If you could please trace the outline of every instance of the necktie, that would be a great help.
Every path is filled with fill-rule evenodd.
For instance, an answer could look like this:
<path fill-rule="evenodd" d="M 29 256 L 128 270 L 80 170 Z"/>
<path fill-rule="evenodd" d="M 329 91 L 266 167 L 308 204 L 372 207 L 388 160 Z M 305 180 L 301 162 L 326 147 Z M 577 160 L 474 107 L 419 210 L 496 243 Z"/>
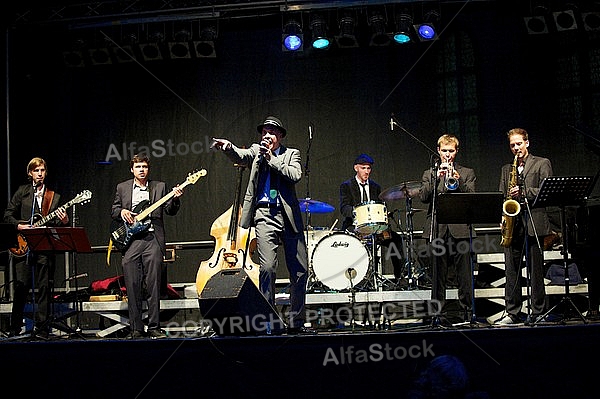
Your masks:
<path fill-rule="evenodd" d="M 366 189 L 366 183 L 361 183 L 362 191 L 362 202 L 367 202 L 369 199 Z"/>

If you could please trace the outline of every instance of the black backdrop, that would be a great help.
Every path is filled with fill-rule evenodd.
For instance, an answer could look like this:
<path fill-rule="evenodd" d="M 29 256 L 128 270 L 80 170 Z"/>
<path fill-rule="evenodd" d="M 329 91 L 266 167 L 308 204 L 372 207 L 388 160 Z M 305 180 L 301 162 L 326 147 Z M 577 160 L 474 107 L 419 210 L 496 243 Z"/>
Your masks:
<path fill-rule="evenodd" d="M 573 31 L 534 36 L 526 34 L 521 10 L 493 1 L 444 12 L 447 27 L 436 42 L 399 46 L 334 49 L 324 52 L 283 53 L 280 44 L 280 17 L 221 22 L 216 58 L 171 60 L 68 68 L 63 64 L 60 49 L 63 26 L 33 26 L 7 29 L 7 141 L 2 144 L 7 155 L 7 173 L 0 175 L 0 186 L 7 189 L 4 199 L 26 180 L 25 166 L 34 155 L 48 160 L 50 182 L 67 200 L 86 188 L 93 192 L 93 201 L 77 208 L 79 225 L 86 227 L 92 246 L 107 246 L 109 235 L 109 211 L 116 183 L 129 177 L 129 155 L 149 147 L 152 159 L 151 176 L 172 185 L 184 181 L 188 173 L 204 167 L 209 174 L 186 189 L 180 214 L 167 220 L 168 242 L 211 240 L 211 223 L 232 205 L 237 171 L 224 155 L 207 150 L 212 137 L 225 137 L 244 147 L 257 140 L 256 125 L 268 115 L 280 116 L 289 132 L 284 144 L 301 149 L 309 171 L 297 187 L 299 197 L 309 196 L 336 206 L 336 213 L 312 215 L 312 226 L 331 226 L 338 217 L 338 185 L 353 174 L 351 161 L 364 151 L 376 160 L 372 177 L 385 188 L 407 181 L 418 180 L 430 163 L 429 150 L 446 130 L 462 140 L 458 161 L 476 170 L 478 191 L 497 191 L 500 167 L 511 160 L 505 134 L 512 127 L 525 127 L 531 134 L 531 153 L 552 158 L 555 175 L 596 174 L 599 158 L 572 125 L 594 135 L 598 124 L 598 62 L 594 57 L 600 48 L 598 32 Z M 199 262 L 211 256 L 212 250 L 181 254 L 170 275 L 170 281 L 193 281 Z M 115 275 L 115 269 L 105 265 L 105 254 L 81 255 L 78 268 L 88 271 L 92 279 Z M 390 131 L 390 114 L 403 126 Z M 313 125 L 313 141 L 308 154 L 308 126 Z M 423 213 L 416 214 L 415 227 L 421 228 Z M 400 202 L 387 204 L 390 209 L 405 207 Z"/>

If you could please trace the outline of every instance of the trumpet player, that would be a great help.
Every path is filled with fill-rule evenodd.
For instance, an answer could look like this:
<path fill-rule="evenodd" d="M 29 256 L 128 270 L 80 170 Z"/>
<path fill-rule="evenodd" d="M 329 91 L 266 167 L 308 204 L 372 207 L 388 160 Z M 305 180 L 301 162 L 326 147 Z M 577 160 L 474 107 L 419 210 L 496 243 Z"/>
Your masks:
<path fill-rule="evenodd" d="M 524 265 L 530 265 L 527 275 L 531 286 L 530 307 L 526 321 L 527 324 L 533 324 L 540 321 L 545 309 L 545 293 L 543 267 L 544 263 L 542 249 L 539 244 L 545 236 L 551 234 L 551 227 L 545 208 L 530 209 L 527 205 L 532 204 L 538 193 L 543 180 L 552 175 L 552 167 L 549 159 L 532 155 L 529 151 L 529 142 L 527 130 L 520 128 L 515 128 L 508 131 L 507 135 L 510 149 L 512 153 L 511 162 L 506 164 L 502 167 L 499 187 L 505 198 L 511 198 L 520 204 L 520 210 L 512 222 L 512 231 L 505 235 L 510 236 L 509 244 L 504 248 L 506 281 L 505 286 L 505 315 L 495 322 L 496 325 L 513 325 L 521 322 L 522 297 L 521 276 L 521 271 Z M 524 264 L 523 260 L 525 255 L 529 255 Z"/>
<path fill-rule="evenodd" d="M 435 165 L 424 171 L 422 178 L 421 201 L 429 204 L 424 230 L 425 234 L 429 232 L 436 232 L 428 236 L 432 259 L 432 263 L 436 271 L 432 280 L 432 300 L 437 300 L 442 307 L 440 311 L 443 317 L 447 317 L 448 313 L 444 306 L 446 302 L 446 289 L 449 282 L 458 286 L 458 301 L 461 313 L 458 318 L 462 321 L 470 321 L 472 309 L 472 280 L 470 262 L 469 243 L 470 233 L 468 224 L 443 224 L 435 223 L 432 227 L 433 199 L 434 190 L 438 193 L 447 192 L 474 192 L 476 177 L 474 170 L 458 164 L 455 160 L 459 147 L 459 141 L 456 136 L 449 134 L 444 134 L 437 140 L 437 150 L 440 159 L 439 164 Z"/>

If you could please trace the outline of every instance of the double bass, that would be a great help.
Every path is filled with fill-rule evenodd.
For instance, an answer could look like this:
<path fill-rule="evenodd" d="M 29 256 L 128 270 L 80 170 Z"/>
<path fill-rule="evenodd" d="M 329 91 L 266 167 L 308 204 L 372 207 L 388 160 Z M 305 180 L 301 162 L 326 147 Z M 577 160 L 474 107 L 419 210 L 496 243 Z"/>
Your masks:
<path fill-rule="evenodd" d="M 241 215 L 241 199 L 242 177 L 245 166 L 235 165 L 238 169 L 237 186 L 233 205 L 213 222 L 211 229 L 211 234 L 215 239 L 215 250 L 210 259 L 201 262 L 196 276 L 196 289 L 199 297 L 209 279 L 222 270 L 243 269 L 258 288 L 259 284 L 259 265 L 253 262 L 251 257 L 256 245 L 256 237 L 253 229 L 246 229 L 239 227 L 239 223 Z"/>

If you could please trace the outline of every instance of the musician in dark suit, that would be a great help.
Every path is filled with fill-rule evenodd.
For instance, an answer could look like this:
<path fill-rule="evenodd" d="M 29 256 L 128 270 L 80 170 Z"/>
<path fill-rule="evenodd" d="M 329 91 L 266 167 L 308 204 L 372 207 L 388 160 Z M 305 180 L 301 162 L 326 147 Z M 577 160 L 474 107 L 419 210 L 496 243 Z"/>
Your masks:
<path fill-rule="evenodd" d="M 174 215 L 180 210 L 180 196 L 184 193 L 179 187 L 175 187 L 173 196 L 149 215 L 147 219 L 143 220 L 147 227 L 136 234 L 128 245 L 122 251 L 122 265 L 126 287 L 131 337 L 135 339 L 145 337 L 154 339 L 166 337 L 166 333 L 161 329 L 159 316 L 160 306 L 161 271 L 166 251 L 166 244 L 163 214 Z M 167 195 L 166 183 L 149 179 L 150 159 L 144 154 L 137 154 L 130 160 L 130 168 L 133 178 L 117 184 L 114 200 L 111 209 L 111 217 L 124 225 L 133 226 L 135 216 L 152 204 L 158 201 Z M 148 321 L 147 332 L 145 332 L 142 315 L 142 301 L 147 298 L 148 308 Z"/>
<path fill-rule="evenodd" d="M 373 158 L 366 154 L 360 154 L 354 161 L 353 167 L 355 174 L 353 177 L 341 183 L 339 190 L 340 210 L 343 219 L 341 227 L 343 231 L 355 232 L 354 208 L 360 204 L 372 201 L 376 202 L 380 201 L 379 197 L 382 191 L 381 186 L 376 182 L 370 178 L 374 162 Z M 401 288 L 402 282 L 402 265 L 403 249 L 401 237 L 395 232 L 390 229 L 388 224 L 386 227 L 385 234 L 378 234 L 377 237 L 383 247 L 382 254 L 386 259 L 390 258 L 392 262 L 394 275 L 396 279 L 395 288 Z"/>
<path fill-rule="evenodd" d="M 451 267 L 454 268 L 458 290 L 458 301 L 463 321 L 470 321 L 472 308 L 472 279 L 469 244 L 470 234 L 469 227 L 466 223 L 454 224 L 432 223 L 434 185 L 438 183 L 436 189 L 437 194 L 449 192 L 475 192 L 476 175 L 473 169 L 461 165 L 455 161 L 459 148 L 459 141 L 456 136 L 449 134 L 444 134 L 437 140 L 437 150 L 440 157 L 440 162 L 437 168 L 432 167 L 424 171 L 422 178 L 422 188 L 420 194 L 421 202 L 429 203 L 427 216 L 423 232 L 429 242 L 433 265 L 436 269 L 432 292 L 432 299 L 439 301 L 443 314 L 446 303 L 446 293 Z"/>
<path fill-rule="evenodd" d="M 529 254 L 531 291 L 531 307 L 527 322 L 531 324 L 539 321 L 544 312 L 545 305 L 544 265 L 542 248 L 538 244 L 544 241 L 544 237 L 552 233 L 550 222 L 545 208 L 530 208 L 539 192 L 543 180 L 553 174 L 552 167 L 549 159 L 532 155 L 528 149 L 529 145 L 528 132 L 520 127 L 508 131 L 507 136 L 513 157 L 518 154 L 517 163 L 518 180 L 516 185 L 509 184 L 513 161 L 502 166 L 499 188 L 505 197 L 510 197 L 521 204 L 521 211 L 519 215 L 515 216 L 511 244 L 508 248 L 504 248 L 506 281 L 505 286 L 505 297 L 506 315 L 494 323 L 498 325 L 509 325 L 519 323 L 522 305 L 521 272 L 523 265 L 525 242 L 529 245 L 525 252 Z"/>
<path fill-rule="evenodd" d="M 287 133 L 281 121 L 273 116 L 268 116 L 263 123 L 257 126 L 257 130 L 261 137 L 261 144 L 254 143 L 247 149 L 237 147 L 227 139 L 214 138 L 213 147 L 220 149 L 235 163 L 250 167 L 250 176 L 243 202 L 240 223 L 241 228 L 254 227 L 256 232 L 258 258 L 260 267 L 259 278 L 260 290 L 271 305 L 275 307 L 275 288 L 278 259 L 277 253 L 279 246 L 283 244 L 290 281 L 290 297 L 291 305 L 290 314 L 286 319 L 288 323 L 288 333 L 293 334 L 315 332 L 304 326 L 305 318 L 305 299 L 307 280 L 307 253 L 302 216 L 296 193 L 295 185 L 302 177 L 300 150 L 285 147 L 281 142 Z"/>
<path fill-rule="evenodd" d="M 13 280 L 14 293 L 9 334 L 11 336 L 19 335 L 22 329 L 24 312 L 28 292 L 31 287 L 33 275 L 35 279 L 35 287 L 37 291 L 34 296 L 37 307 L 34 318 L 35 326 L 34 334 L 41 338 L 47 337 L 49 332 L 48 322 L 51 314 L 51 303 L 55 266 L 55 255 L 51 253 L 34 252 L 30 248 L 26 248 L 27 252 L 22 255 L 16 256 L 11 253 L 15 273 Z M 61 196 L 46 186 L 47 166 L 44 159 L 35 156 L 28 164 L 27 168 L 28 184 L 21 185 L 13 195 L 4 212 L 4 222 L 14 224 L 19 232 L 33 227 L 37 215 L 48 216 L 51 212 L 56 212 L 56 217 L 48 221 L 45 225 L 56 226 L 66 226 L 69 222 L 67 211 L 59 207 Z"/>

